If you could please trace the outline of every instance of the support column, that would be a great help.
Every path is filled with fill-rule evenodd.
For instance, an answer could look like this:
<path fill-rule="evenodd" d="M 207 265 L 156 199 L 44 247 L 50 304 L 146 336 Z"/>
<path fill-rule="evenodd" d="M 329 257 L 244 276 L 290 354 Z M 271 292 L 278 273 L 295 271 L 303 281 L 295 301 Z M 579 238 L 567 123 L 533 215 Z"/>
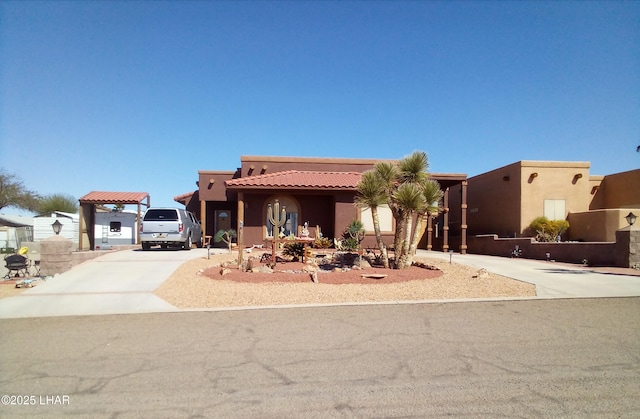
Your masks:
<path fill-rule="evenodd" d="M 451 190 L 447 187 L 444 193 L 443 224 L 443 252 L 448 252 L 449 248 L 449 241 L 448 243 L 449 237 L 449 191 Z"/>
<path fill-rule="evenodd" d="M 140 233 L 140 226 L 142 221 L 141 216 L 141 204 L 142 203 L 138 202 L 137 207 L 137 213 L 136 217 L 137 222 L 136 237 L 136 244 L 140 245 L 141 244 Z"/>
<path fill-rule="evenodd" d="M 467 232 L 467 187 L 468 183 L 465 179 L 461 184 L 461 239 L 460 254 L 466 254 L 467 246 L 466 236 Z"/>
<path fill-rule="evenodd" d="M 83 204 L 79 204 L 79 233 L 78 248 L 80 251 L 85 250 L 83 246 L 83 237 L 86 230 L 86 221 L 84 220 L 83 209 Z"/>
<path fill-rule="evenodd" d="M 203 234 L 205 242 L 206 244 L 207 238 L 207 220 L 206 205 L 206 201 L 202 200 L 200 200 L 200 221 Z"/>
<path fill-rule="evenodd" d="M 244 215 L 244 196 L 243 192 L 238 192 L 238 198 L 237 217 L 238 221 L 237 232 L 238 258 L 238 268 L 240 269 L 242 264 L 244 248 L 243 239 Z"/>

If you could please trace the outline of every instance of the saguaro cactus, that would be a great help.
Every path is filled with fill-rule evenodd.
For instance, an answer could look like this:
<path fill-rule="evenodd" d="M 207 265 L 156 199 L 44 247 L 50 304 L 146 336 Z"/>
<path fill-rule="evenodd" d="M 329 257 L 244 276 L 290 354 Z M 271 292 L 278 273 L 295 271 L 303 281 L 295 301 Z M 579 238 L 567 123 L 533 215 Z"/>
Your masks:
<path fill-rule="evenodd" d="M 267 215 L 269 220 L 274 226 L 274 237 L 278 237 L 282 234 L 284 234 L 284 230 L 280 231 L 284 225 L 286 221 L 286 212 L 284 204 L 280 211 L 280 205 L 278 200 L 276 199 L 273 205 L 269 203 L 268 206 L 268 213 Z M 276 231 L 278 232 L 276 235 Z"/>

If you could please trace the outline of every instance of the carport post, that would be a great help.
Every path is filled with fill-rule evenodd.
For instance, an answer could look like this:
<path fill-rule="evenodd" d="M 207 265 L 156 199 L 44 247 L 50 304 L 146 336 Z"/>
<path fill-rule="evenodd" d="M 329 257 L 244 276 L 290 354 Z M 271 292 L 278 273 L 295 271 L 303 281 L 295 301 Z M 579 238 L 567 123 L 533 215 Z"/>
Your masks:
<path fill-rule="evenodd" d="M 244 197 L 242 192 L 238 192 L 238 227 L 237 236 L 238 258 L 238 269 L 242 269 L 243 253 L 243 237 L 244 215 Z"/>

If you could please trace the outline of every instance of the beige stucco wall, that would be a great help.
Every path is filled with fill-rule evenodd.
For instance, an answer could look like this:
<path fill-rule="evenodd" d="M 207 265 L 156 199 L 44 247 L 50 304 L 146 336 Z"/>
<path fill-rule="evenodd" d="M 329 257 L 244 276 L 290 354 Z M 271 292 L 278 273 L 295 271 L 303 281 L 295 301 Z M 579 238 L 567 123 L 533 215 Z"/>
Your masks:
<path fill-rule="evenodd" d="M 616 240 L 616 231 L 624 228 L 628 226 L 625 216 L 631 211 L 636 214 L 640 214 L 640 207 L 633 209 L 606 209 L 575 213 L 569 214 L 568 220 L 570 224 L 568 235 L 569 240 L 590 241 L 594 242 L 601 241 L 612 242 Z"/>
<path fill-rule="evenodd" d="M 496 234 L 500 236 L 512 236 L 520 231 L 520 175 L 519 162 L 468 179 L 468 200 L 467 223 L 469 227 L 468 233 L 472 235 L 481 234 Z M 457 186 L 451 189 L 452 206 L 458 206 L 460 186 Z"/>
<path fill-rule="evenodd" d="M 569 213 L 587 211 L 591 198 L 590 192 L 591 186 L 589 179 L 590 162 L 555 162 L 533 161 L 521 161 L 521 176 L 522 200 L 521 227 L 523 231 L 536 217 L 544 216 L 544 200 L 565 200 L 565 218 Z"/>
<path fill-rule="evenodd" d="M 640 207 L 640 169 L 604 176 L 591 204 L 591 209 L 618 208 L 636 208 Z"/>
<path fill-rule="evenodd" d="M 497 234 L 502 237 L 510 237 L 522 235 L 534 218 L 544 215 L 544 201 L 550 199 L 565 200 L 565 217 L 571 212 L 580 212 L 588 210 L 593 186 L 589 176 L 590 162 L 567 162 L 521 161 L 469 178 L 468 199 L 469 207 L 468 216 L 469 234 Z"/>

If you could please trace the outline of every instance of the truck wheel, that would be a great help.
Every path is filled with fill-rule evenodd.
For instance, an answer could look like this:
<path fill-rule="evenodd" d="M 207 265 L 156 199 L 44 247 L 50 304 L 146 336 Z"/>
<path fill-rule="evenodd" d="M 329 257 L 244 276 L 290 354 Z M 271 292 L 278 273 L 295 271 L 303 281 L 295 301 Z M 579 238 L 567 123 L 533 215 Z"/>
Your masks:
<path fill-rule="evenodd" d="M 146 251 L 146 250 L 150 250 L 150 246 L 151 247 L 149 243 L 144 243 L 143 241 L 142 245 L 142 249 Z"/>
<path fill-rule="evenodd" d="M 192 242 L 191 236 L 190 235 L 185 243 L 184 241 L 183 248 L 185 250 L 191 250 Z"/>

